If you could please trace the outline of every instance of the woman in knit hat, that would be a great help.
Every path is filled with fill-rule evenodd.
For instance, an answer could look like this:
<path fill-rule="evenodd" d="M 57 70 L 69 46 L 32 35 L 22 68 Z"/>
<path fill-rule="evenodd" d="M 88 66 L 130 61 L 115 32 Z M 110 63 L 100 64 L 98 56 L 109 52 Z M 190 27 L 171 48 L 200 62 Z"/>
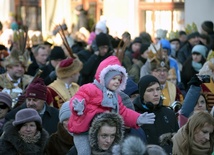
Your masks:
<path fill-rule="evenodd" d="M 29 108 L 25 109 L 23 109 L 18 112 L 17 113 L 14 121 L 10 121 L 5 124 L 4 128 L 4 132 L 1 139 L 0 140 L 0 154 L 11 154 L 9 155 L 16 154 L 28 154 L 43 155 L 46 142 L 49 135 L 48 134 L 42 127 L 42 120 L 40 116 L 36 110 Z"/>
<path fill-rule="evenodd" d="M 176 117 L 174 112 L 170 109 L 162 105 L 163 100 L 161 96 L 162 92 L 161 93 L 161 88 L 159 80 L 155 77 L 151 75 L 144 75 L 140 80 L 138 84 L 139 92 L 140 95 L 133 101 L 135 108 L 136 111 L 140 113 L 144 113 L 146 112 L 155 114 L 155 120 L 154 124 L 150 124 L 150 125 L 145 124 L 141 127 L 145 132 L 147 139 L 148 144 L 153 144 L 160 145 L 164 148 L 166 152 L 170 154 L 172 150 L 172 143 L 169 142 L 171 137 L 167 137 L 169 141 L 160 141 L 160 138 L 167 134 L 168 135 L 172 135 L 172 133 L 177 132 L 178 128 L 177 118 Z"/>
<path fill-rule="evenodd" d="M 198 73 L 200 69 L 201 69 L 204 63 L 206 62 L 207 50 L 206 46 L 202 45 L 195 45 L 192 50 L 192 54 L 191 57 L 188 58 L 183 65 L 181 73 L 181 80 L 184 85 L 185 89 L 188 90 L 188 85 L 186 84 L 190 81 L 191 77 Z"/>
<path fill-rule="evenodd" d="M 0 93 L 0 137 L 3 131 L 3 126 L 5 122 L 5 118 L 6 114 L 10 111 L 12 104 L 12 99 L 7 93 L 1 92 Z"/>
<path fill-rule="evenodd" d="M 51 155 L 55 154 L 60 155 L 65 155 L 74 144 L 73 143 L 73 137 L 70 132 L 69 134 L 68 127 L 68 121 L 70 117 L 71 113 L 71 111 L 69 107 L 69 101 L 63 103 L 60 109 L 59 114 L 59 118 L 60 122 L 58 124 L 58 128 L 56 132 L 50 136 L 48 142 L 46 146 L 46 155 Z"/>
<path fill-rule="evenodd" d="M 101 62 L 97 69 L 94 82 L 92 83 L 81 86 L 75 95 L 71 98 L 70 103 L 70 107 L 72 111 L 72 114 L 69 120 L 68 124 L 70 132 L 74 133 L 74 142 L 77 149 L 79 155 L 86 155 L 90 154 L 90 150 L 87 150 L 87 146 L 90 149 L 89 143 L 87 143 L 88 139 L 88 132 L 91 122 L 95 115 L 107 111 L 119 113 L 123 118 L 125 123 L 127 127 L 137 128 L 143 124 L 154 124 L 154 117 L 153 112 L 149 114 L 145 113 L 141 115 L 132 110 L 127 108 L 123 105 L 121 97 L 118 93 L 122 90 L 124 90 L 126 85 L 127 75 L 125 68 L 121 66 L 119 59 L 115 56 L 110 56 Z M 84 152 L 80 152 L 83 147 L 85 148 Z"/>

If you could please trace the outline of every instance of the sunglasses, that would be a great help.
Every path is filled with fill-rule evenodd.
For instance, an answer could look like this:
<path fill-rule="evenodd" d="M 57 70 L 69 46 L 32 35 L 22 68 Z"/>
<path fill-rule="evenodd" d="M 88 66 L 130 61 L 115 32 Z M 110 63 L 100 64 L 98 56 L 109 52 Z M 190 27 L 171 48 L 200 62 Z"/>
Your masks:
<path fill-rule="evenodd" d="M 0 105 L 0 109 L 4 109 L 8 108 L 8 106 L 4 104 L 2 105 Z"/>

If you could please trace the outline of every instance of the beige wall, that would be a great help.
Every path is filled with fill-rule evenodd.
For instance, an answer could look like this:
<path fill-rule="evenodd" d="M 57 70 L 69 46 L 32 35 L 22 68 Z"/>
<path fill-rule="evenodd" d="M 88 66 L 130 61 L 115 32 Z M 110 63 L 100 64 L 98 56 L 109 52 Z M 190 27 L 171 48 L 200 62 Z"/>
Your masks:
<path fill-rule="evenodd" d="M 131 33 L 132 37 L 133 38 L 138 35 L 139 35 L 139 23 L 138 18 L 139 20 L 138 9 L 135 8 L 138 8 L 138 0 L 105 0 L 103 5 L 104 7 L 103 14 L 107 21 L 107 25 L 111 31 L 110 32 L 111 35 L 121 37 L 122 33 L 125 31 L 127 31 Z"/>
<path fill-rule="evenodd" d="M 190 24 L 193 22 L 195 22 L 197 26 L 199 31 L 200 31 L 200 27 L 202 22 L 206 20 L 210 20 L 214 22 L 214 0 L 185 0 L 185 25 Z"/>

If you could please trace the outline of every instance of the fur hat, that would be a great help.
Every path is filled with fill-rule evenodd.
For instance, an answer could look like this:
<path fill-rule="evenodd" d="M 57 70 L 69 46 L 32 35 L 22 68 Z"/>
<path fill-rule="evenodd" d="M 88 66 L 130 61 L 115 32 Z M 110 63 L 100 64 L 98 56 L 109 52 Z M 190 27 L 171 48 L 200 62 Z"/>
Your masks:
<path fill-rule="evenodd" d="M 101 33 L 97 35 L 95 39 L 96 39 L 97 48 L 98 47 L 106 45 L 109 46 L 110 44 L 110 40 L 107 34 L 103 33 Z"/>
<path fill-rule="evenodd" d="M 71 112 L 69 105 L 70 102 L 68 100 L 67 102 L 63 103 L 59 111 L 59 119 L 61 123 L 65 120 L 69 118 L 70 118 Z"/>
<path fill-rule="evenodd" d="M 56 60 L 61 59 L 62 60 L 66 58 L 65 54 L 63 50 L 60 46 L 54 46 L 54 47 L 51 51 L 49 58 L 51 60 Z"/>
<path fill-rule="evenodd" d="M 26 70 L 30 63 L 29 60 L 29 55 L 28 51 L 25 51 L 23 55 L 19 53 L 22 53 L 18 50 L 17 49 L 13 49 L 10 54 L 10 55 L 7 56 L 3 62 L 3 65 L 5 68 L 17 65 L 17 64 L 21 64 Z"/>
<path fill-rule="evenodd" d="M 39 78 L 35 79 L 34 80 L 28 87 L 27 86 L 25 97 L 28 98 L 33 98 L 40 99 L 46 101 L 47 88 L 45 84 L 43 79 Z"/>
<path fill-rule="evenodd" d="M 206 46 L 202 45 L 195 45 L 192 50 L 192 53 L 198 53 L 201 54 L 206 60 L 206 54 L 207 50 Z"/>
<path fill-rule="evenodd" d="M 0 103 L 4 103 L 5 104 L 11 109 L 12 103 L 12 97 L 11 99 L 10 95 L 6 94 L 8 93 L 0 92 Z"/>
<path fill-rule="evenodd" d="M 205 31 L 209 34 L 213 32 L 214 31 L 213 28 L 214 30 L 214 25 L 212 21 L 204 21 L 201 26 L 204 31 Z"/>
<path fill-rule="evenodd" d="M 91 151 L 96 150 L 94 151 L 99 150 L 99 149 L 97 141 L 97 136 L 100 129 L 103 125 L 104 124 L 108 124 L 115 125 L 116 127 L 116 132 L 114 141 L 112 145 L 119 144 L 123 138 L 124 131 L 123 133 L 124 127 L 124 123 L 122 118 L 119 114 L 115 113 L 108 112 L 104 112 L 96 116 L 93 120 L 91 126 L 89 130 L 89 139 L 90 145 L 92 149 L 93 150 Z"/>
<path fill-rule="evenodd" d="M 146 75 L 144 76 L 140 79 L 140 80 L 138 84 L 139 93 L 141 97 L 143 97 L 146 90 L 151 82 L 158 82 L 156 83 L 160 84 L 158 79 L 155 77 L 151 75 Z"/>
<path fill-rule="evenodd" d="M 38 124 L 42 125 L 42 120 L 40 116 L 36 110 L 31 108 L 24 108 L 26 109 L 22 109 L 17 112 L 15 116 L 15 120 L 13 121 L 13 125 L 16 126 L 20 124 L 23 124 L 29 122 L 35 122 L 33 121 L 40 123 Z"/>
<path fill-rule="evenodd" d="M 82 62 L 77 58 L 73 59 L 75 58 L 69 58 L 62 60 L 56 67 L 56 71 L 57 77 L 61 79 L 64 78 L 70 77 L 75 74 L 79 72 L 82 68 Z"/>

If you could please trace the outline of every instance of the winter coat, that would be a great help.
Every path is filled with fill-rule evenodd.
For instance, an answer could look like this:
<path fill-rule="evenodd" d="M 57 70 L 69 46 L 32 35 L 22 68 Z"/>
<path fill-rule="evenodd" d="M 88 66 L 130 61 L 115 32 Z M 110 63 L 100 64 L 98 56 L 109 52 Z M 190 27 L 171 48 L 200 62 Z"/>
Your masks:
<path fill-rule="evenodd" d="M 60 155 L 65 155 L 70 149 L 74 144 L 73 140 L 73 136 L 69 134 L 67 130 L 64 129 L 66 128 L 64 128 L 62 123 L 58 123 L 58 128 L 57 132 L 53 134 L 50 136 L 46 146 L 45 153 L 46 151 L 46 155 L 55 155 L 53 154 Z"/>
<path fill-rule="evenodd" d="M 41 132 L 41 136 L 38 141 L 39 142 L 33 143 L 28 143 L 22 140 L 22 139 L 19 134 L 17 129 L 13 126 L 11 121 L 9 122 L 7 122 L 4 127 L 4 133 L 1 138 L 0 141 L 0 154 L 3 155 L 42 155 L 44 154 L 44 150 L 48 137 L 48 133 L 43 129 Z"/>
<path fill-rule="evenodd" d="M 180 49 L 178 52 L 178 56 L 177 57 L 178 61 L 182 64 L 187 60 L 187 58 L 191 56 L 191 52 L 193 47 L 192 46 L 189 42 L 186 42 Z"/>
<path fill-rule="evenodd" d="M 46 108 L 44 114 L 40 117 L 42 117 L 42 126 L 47 132 L 48 130 L 49 135 L 51 135 L 51 134 L 56 132 L 57 130 L 57 125 L 59 121 L 59 110 L 55 108 L 48 106 L 50 105 L 45 104 L 46 106 Z M 27 108 L 26 103 L 25 103 L 20 106 L 12 110 L 7 114 L 5 118 L 7 122 L 8 121 L 16 118 L 15 117 L 15 116 L 18 111 L 22 109 Z"/>
<path fill-rule="evenodd" d="M 103 114 L 100 118 L 99 116 L 95 118 L 90 128 L 89 135 L 89 140 L 91 148 L 92 155 L 104 155 L 109 151 L 110 151 L 112 146 L 116 145 L 121 143 L 123 139 L 123 131 L 124 125 L 123 127 L 123 122 L 122 118 L 118 117 L 118 114 L 112 113 L 114 114 L 107 113 L 103 113 Z M 104 122 L 107 122 L 107 124 L 114 124 L 116 121 L 116 129 L 115 138 L 111 146 L 108 150 L 104 151 L 99 148 L 98 143 L 98 138 L 97 138 L 101 127 L 104 125 Z M 107 121 L 108 119 L 108 123 Z"/>
<path fill-rule="evenodd" d="M 178 128 L 178 123 L 174 112 L 170 109 L 166 107 L 162 106 L 161 100 L 158 106 L 153 109 L 146 109 L 146 107 L 145 103 L 142 103 L 142 102 L 139 95 L 133 102 L 135 107 L 135 110 L 140 113 L 148 112 L 152 112 L 156 115 L 154 124 L 144 124 L 142 127 L 146 135 L 148 144 L 154 144 L 162 146 L 165 150 L 166 152 L 171 153 L 172 149 L 172 144 L 169 139 L 167 141 L 163 141 L 161 144 L 159 140 L 162 135 L 168 133 L 174 133 L 178 131 L 179 127 Z"/>
<path fill-rule="evenodd" d="M 102 113 L 106 111 L 111 111 L 112 109 L 111 107 L 103 106 L 101 105 L 103 98 L 103 94 L 102 90 L 97 87 L 94 83 L 89 83 L 91 84 L 86 84 L 80 87 L 80 88 L 76 94 L 71 98 L 70 103 L 70 107 L 72 112 L 72 116 L 70 117 L 68 125 L 69 129 L 70 132 L 79 134 L 80 133 L 88 131 L 91 122 L 95 115 Z M 102 85 L 104 86 L 105 84 L 104 78 L 107 72 L 112 69 L 121 71 L 124 75 L 121 81 L 121 85 L 119 86 L 118 91 L 121 90 L 125 89 L 127 77 L 127 74 L 125 70 L 121 65 L 118 59 L 114 56 L 110 56 L 102 62 L 99 66 L 95 75 L 95 79 Z M 136 128 L 138 127 L 136 123 L 138 118 L 140 114 L 132 110 L 125 107 L 122 102 L 121 96 L 118 93 L 117 96 L 118 101 L 117 110 L 119 113 L 123 118 L 125 122 L 125 126 Z M 77 113 L 73 108 L 73 104 L 72 102 L 75 98 L 79 101 L 85 100 L 84 103 L 85 107 L 83 113 L 83 115 L 77 115 Z"/>

